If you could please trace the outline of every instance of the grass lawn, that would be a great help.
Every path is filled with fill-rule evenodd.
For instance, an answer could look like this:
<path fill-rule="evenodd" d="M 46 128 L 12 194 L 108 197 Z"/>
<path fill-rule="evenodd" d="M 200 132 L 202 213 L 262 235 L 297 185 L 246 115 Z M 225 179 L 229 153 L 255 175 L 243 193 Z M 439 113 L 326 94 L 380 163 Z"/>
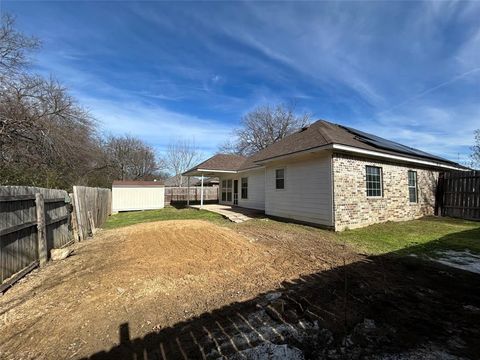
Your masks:
<path fill-rule="evenodd" d="M 408 253 L 434 255 L 435 251 L 448 249 L 461 251 L 467 249 L 473 253 L 480 254 L 480 223 L 476 222 L 447 218 L 426 217 L 422 219 L 402 222 L 391 222 L 373 225 L 359 229 L 347 230 L 338 234 L 339 239 L 347 241 L 362 251 L 369 254 L 380 254 L 392 252 L 397 252 L 400 254 L 410 254 Z"/>
<path fill-rule="evenodd" d="M 188 219 L 207 220 L 217 222 L 228 222 L 221 215 L 204 210 L 200 210 L 188 208 L 184 208 L 178 209 L 172 206 L 168 206 L 163 209 L 157 210 L 123 212 L 110 216 L 106 223 L 103 226 L 104 229 L 111 229 L 128 226 L 139 223 L 166 220 L 175 220 Z"/>

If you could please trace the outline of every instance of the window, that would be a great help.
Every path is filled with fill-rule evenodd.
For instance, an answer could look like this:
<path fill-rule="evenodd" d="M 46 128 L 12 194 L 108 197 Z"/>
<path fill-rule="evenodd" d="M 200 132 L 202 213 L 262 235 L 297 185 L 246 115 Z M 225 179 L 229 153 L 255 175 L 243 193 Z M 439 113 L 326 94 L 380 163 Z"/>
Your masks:
<path fill-rule="evenodd" d="M 230 179 L 231 180 L 227 180 L 227 201 L 230 202 L 232 201 L 232 191 L 233 187 L 232 184 L 232 180 Z"/>
<path fill-rule="evenodd" d="M 285 176 L 284 178 L 285 173 L 284 169 L 277 169 L 275 170 L 276 182 L 276 189 L 284 189 L 285 185 Z"/>
<path fill-rule="evenodd" d="M 381 197 L 383 188 L 382 183 L 382 168 L 373 166 L 366 166 L 366 195 L 369 197 Z"/>
<path fill-rule="evenodd" d="M 226 201 L 231 202 L 232 200 L 232 189 L 233 189 L 232 185 L 232 181 L 231 179 L 229 180 L 222 180 L 222 190 L 221 188 L 222 194 L 222 201 Z"/>
<path fill-rule="evenodd" d="M 227 197 L 227 191 L 226 184 L 227 184 L 226 180 L 222 180 L 222 201 L 226 201 Z"/>
<path fill-rule="evenodd" d="M 241 178 L 241 198 L 244 199 L 248 199 L 248 177 L 245 177 Z"/>
<path fill-rule="evenodd" d="M 418 192 L 417 187 L 417 172 L 415 171 L 408 171 L 408 183 L 409 197 L 409 201 L 412 203 L 416 203 L 417 201 L 418 194 L 416 193 Z"/>

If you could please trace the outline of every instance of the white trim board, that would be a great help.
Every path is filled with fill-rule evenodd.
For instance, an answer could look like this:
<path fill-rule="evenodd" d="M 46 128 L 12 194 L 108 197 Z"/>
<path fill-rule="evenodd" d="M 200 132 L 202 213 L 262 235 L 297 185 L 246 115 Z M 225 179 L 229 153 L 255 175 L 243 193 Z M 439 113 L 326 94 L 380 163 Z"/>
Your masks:
<path fill-rule="evenodd" d="M 282 155 L 268 159 L 258 161 L 259 164 L 262 164 L 285 159 L 308 153 L 315 153 L 327 150 L 339 150 L 354 154 L 360 154 L 365 156 L 369 156 L 399 161 L 419 164 L 455 170 L 469 171 L 466 169 L 452 165 L 448 165 L 430 160 L 426 160 L 411 158 L 405 156 L 389 154 L 377 151 L 362 149 L 351 146 L 339 144 L 329 144 L 293 153 Z"/>
<path fill-rule="evenodd" d="M 415 159 L 407 157 L 368 150 L 358 148 L 350 146 L 337 144 L 333 144 L 332 147 L 335 150 L 340 150 L 352 153 L 389 159 L 420 164 L 425 165 L 439 167 L 448 169 L 469 171 L 467 169 L 463 169 L 458 167 L 439 163 L 434 161 Z"/>

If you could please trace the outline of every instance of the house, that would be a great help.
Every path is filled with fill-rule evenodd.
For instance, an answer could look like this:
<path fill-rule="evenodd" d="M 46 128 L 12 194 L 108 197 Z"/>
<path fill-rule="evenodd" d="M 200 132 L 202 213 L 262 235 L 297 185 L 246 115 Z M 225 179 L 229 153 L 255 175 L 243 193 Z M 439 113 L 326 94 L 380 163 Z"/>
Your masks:
<path fill-rule="evenodd" d="M 338 230 L 361 227 L 379 222 L 409 220 L 432 214 L 434 209 L 436 182 L 440 171 L 466 169 L 457 163 L 348 127 L 320 120 L 248 157 L 225 154 L 217 154 L 184 173 L 185 176 L 218 176 L 220 180 L 220 204 L 235 205 L 264 211 L 266 215 L 318 225 Z"/>
<path fill-rule="evenodd" d="M 184 176 L 172 176 L 172 177 L 165 179 L 164 183 L 165 187 L 186 187 L 187 185 L 192 186 L 201 186 L 201 181 L 199 178 L 193 177 L 190 178 L 190 182 L 188 185 L 188 179 Z M 217 186 L 219 185 L 219 181 L 218 177 L 213 177 L 209 178 L 204 178 L 204 181 L 203 186 Z"/>
<path fill-rule="evenodd" d="M 168 178 L 164 180 L 164 183 L 166 187 L 182 187 L 187 186 L 187 178 L 183 176 L 179 175 L 175 175 L 173 176 Z M 190 186 L 195 186 L 199 183 L 199 179 L 197 178 L 192 177 L 191 179 L 190 177 Z"/>
<path fill-rule="evenodd" d="M 212 187 L 218 187 L 219 185 L 219 178 L 217 177 L 210 177 L 204 179 L 204 183 L 203 186 Z M 201 180 L 200 179 L 196 186 L 201 186 Z"/>
<path fill-rule="evenodd" d="M 165 188 L 163 182 L 157 181 L 122 181 L 114 181 L 112 185 L 112 213 L 116 213 L 122 211 L 145 210 L 159 209 L 164 208 L 165 196 Z"/>

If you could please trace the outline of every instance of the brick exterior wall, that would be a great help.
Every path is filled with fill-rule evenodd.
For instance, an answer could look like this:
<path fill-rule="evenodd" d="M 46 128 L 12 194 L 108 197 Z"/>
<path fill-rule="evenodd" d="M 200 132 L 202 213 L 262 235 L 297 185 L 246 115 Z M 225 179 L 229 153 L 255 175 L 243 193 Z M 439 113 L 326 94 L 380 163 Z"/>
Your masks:
<path fill-rule="evenodd" d="M 342 154 L 333 154 L 332 158 L 333 172 L 334 202 L 334 216 L 335 230 L 341 231 L 347 228 L 356 228 L 376 223 L 388 221 L 401 221 L 414 219 L 427 215 L 432 215 L 434 211 L 435 191 L 438 175 L 438 171 L 434 171 L 414 165 L 401 164 L 363 158 Z M 366 165 L 382 167 L 383 179 L 383 196 L 378 198 L 367 197 L 366 192 Z M 408 178 L 408 170 L 417 171 L 418 203 L 409 203 Z"/>

